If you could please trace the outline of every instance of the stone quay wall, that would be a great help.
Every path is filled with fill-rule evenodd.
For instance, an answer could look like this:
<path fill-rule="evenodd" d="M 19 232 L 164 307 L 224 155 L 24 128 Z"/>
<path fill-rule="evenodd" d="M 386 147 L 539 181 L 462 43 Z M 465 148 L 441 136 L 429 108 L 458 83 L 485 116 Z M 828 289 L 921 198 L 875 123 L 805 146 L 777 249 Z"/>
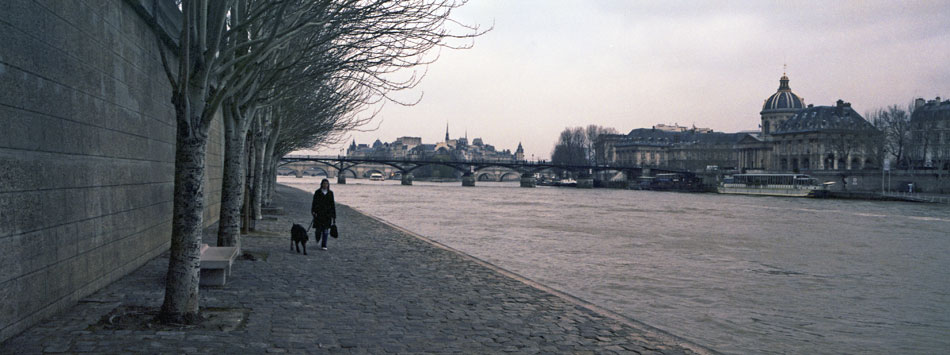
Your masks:
<path fill-rule="evenodd" d="M 881 170 L 845 170 L 847 171 L 821 172 L 805 172 L 821 182 L 835 182 L 831 186 L 831 191 L 868 192 L 881 192 L 882 188 L 897 192 L 908 192 L 908 184 L 914 183 L 914 192 L 936 194 L 950 194 L 950 172 L 943 170 L 924 170 L 910 171 L 896 170 L 882 174 Z"/>
<path fill-rule="evenodd" d="M 151 1 L 104 1 L 5 0 L 0 11 L 0 199 L 0 342 L 131 272 L 170 247 L 176 130 L 174 109 L 170 102 L 171 90 L 160 61 L 156 34 L 141 15 Z M 220 118 L 214 125 L 208 149 L 205 222 L 208 226 L 218 220 L 223 156 L 223 128 Z"/>

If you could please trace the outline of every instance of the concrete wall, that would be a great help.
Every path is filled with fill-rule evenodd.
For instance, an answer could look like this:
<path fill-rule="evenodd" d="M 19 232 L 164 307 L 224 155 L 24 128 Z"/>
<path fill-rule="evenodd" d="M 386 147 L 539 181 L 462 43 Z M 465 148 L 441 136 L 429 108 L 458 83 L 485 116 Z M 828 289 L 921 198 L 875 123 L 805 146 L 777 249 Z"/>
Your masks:
<path fill-rule="evenodd" d="M 907 183 L 914 183 L 915 192 L 923 193 L 950 194 L 950 171 L 942 170 L 926 170 L 908 171 L 896 170 L 884 175 L 883 187 L 895 192 L 900 191 L 907 192 Z M 823 182 L 836 182 L 830 187 L 834 191 L 843 191 L 858 192 L 880 192 L 882 188 L 882 174 L 880 170 L 852 170 L 831 172 L 815 171 L 805 173 Z M 848 183 L 843 185 L 843 178 Z"/>
<path fill-rule="evenodd" d="M 156 36 L 130 4 L 119 0 L 84 1 L 80 0 L 6 0 L 0 6 L 0 162 L 0 342 L 31 325 L 75 303 L 79 299 L 116 280 L 167 249 L 170 241 L 174 161 L 175 122 L 169 87 L 158 56 Z M 208 207 L 205 214 L 207 225 L 216 221 L 219 208 L 223 144 L 220 119 L 214 129 L 208 155 Z"/>

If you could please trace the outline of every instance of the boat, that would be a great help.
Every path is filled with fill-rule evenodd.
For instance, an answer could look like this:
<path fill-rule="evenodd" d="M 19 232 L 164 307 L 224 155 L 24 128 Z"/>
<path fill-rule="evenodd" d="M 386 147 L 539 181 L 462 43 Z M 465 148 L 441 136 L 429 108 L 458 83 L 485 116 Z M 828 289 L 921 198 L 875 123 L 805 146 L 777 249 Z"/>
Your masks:
<path fill-rule="evenodd" d="M 641 189 L 657 191 L 699 192 L 707 191 L 703 185 L 702 179 L 691 174 L 677 173 L 660 173 L 651 179 L 640 181 Z"/>
<path fill-rule="evenodd" d="M 553 180 L 545 178 L 541 178 L 536 182 L 536 186 L 542 186 L 565 187 L 576 187 L 577 185 L 576 180 L 572 179 Z"/>
<path fill-rule="evenodd" d="M 725 178 L 718 188 L 718 193 L 729 194 L 760 195 L 795 197 L 821 197 L 827 194 L 827 187 L 816 179 L 804 174 L 779 174 L 758 173 L 754 174 L 736 174 Z"/>
<path fill-rule="evenodd" d="M 380 173 L 372 173 L 370 176 L 370 180 L 373 181 L 383 181 L 384 179 L 383 175 Z"/>

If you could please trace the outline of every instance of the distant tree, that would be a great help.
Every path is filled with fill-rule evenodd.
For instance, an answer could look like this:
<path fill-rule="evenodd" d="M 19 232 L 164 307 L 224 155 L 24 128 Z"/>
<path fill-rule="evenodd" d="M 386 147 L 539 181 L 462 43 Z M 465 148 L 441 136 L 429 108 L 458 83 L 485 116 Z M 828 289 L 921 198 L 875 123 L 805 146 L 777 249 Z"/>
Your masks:
<path fill-rule="evenodd" d="M 893 105 L 884 109 L 880 109 L 869 114 L 868 117 L 872 124 L 883 133 L 879 141 L 883 150 L 887 152 L 889 156 L 893 158 L 896 166 L 905 167 L 908 165 L 908 150 L 911 140 L 910 132 L 911 128 L 910 121 L 910 113 L 897 105 Z"/>
<path fill-rule="evenodd" d="M 552 163 L 570 165 L 583 165 L 595 163 L 595 152 L 594 145 L 603 134 L 617 134 L 617 129 L 592 124 L 585 127 L 567 127 L 562 131 L 556 144 L 552 152 Z"/>
<path fill-rule="evenodd" d="M 568 127 L 562 131 L 556 144 L 552 152 L 551 159 L 552 163 L 556 164 L 571 165 L 582 165 L 588 163 L 588 157 L 587 150 L 589 145 L 587 133 L 583 127 Z"/>

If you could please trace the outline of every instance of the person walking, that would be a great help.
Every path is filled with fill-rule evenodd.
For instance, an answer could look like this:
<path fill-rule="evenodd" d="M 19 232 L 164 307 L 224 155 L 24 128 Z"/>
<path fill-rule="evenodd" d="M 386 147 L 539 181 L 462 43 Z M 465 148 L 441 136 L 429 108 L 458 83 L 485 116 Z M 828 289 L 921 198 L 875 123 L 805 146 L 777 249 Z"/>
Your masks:
<path fill-rule="evenodd" d="M 323 179 L 320 185 L 320 189 L 316 190 L 314 194 L 311 211 L 313 216 L 313 224 L 315 231 L 315 239 L 321 241 L 321 250 L 327 250 L 327 242 L 330 232 L 330 227 L 335 224 L 336 215 L 335 206 L 335 202 L 333 193 L 329 188 L 329 180 Z"/>

